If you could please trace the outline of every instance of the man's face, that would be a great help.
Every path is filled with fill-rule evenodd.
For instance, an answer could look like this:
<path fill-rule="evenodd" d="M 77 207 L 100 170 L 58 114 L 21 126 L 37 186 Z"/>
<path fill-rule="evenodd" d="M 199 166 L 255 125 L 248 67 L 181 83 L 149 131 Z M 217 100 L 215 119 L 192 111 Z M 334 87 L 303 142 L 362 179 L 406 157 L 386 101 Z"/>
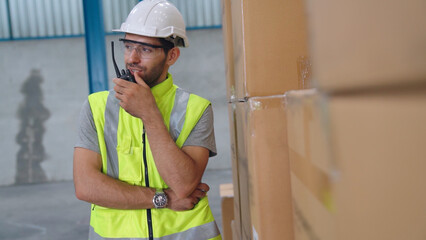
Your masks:
<path fill-rule="evenodd" d="M 160 41 L 156 38 L 147 37 L 138 35 L 130 34 L 126 34 L 125 40 L 131 40 L 128 42 L 124 41 L 125 49 L 124 59 L 126 68 L 130 70 L 131 74 L 136 74 L 140 76 L 145 82 L 148 86 L 152 87 L 166 79 L 167 73 L 166 60 L 166 56 L 163 48 L 153 48 L 149 45 L 157 46 L 161 46 Z M 139 44 L 134 42 L 146 43 L 148 45 Z M 150 53 L 147 51 L 154 51 Z"/>

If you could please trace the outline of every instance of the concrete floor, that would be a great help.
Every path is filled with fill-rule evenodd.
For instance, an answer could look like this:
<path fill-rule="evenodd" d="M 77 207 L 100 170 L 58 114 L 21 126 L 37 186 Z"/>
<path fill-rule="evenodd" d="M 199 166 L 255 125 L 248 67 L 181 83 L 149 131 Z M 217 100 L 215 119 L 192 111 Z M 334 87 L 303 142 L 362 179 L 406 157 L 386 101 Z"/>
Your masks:
<path fill-rule="evenodd" d="M 37 240 L 41 239 L 46 240 L 68 240 L 87 239 L 90 216 L 90 207 L 88 203 L 77 200 L 74 194 L 74 188 L 72 180 L 64 182 L 16 186 L 0 187 L 0 239 L 5 240 Z M 211 209 L 221 230 L 222 227 L 221 208 L 221 204 L 219 192 L 219 185 L 223 183 L 228 183 L 232 182 L 232 170 L 207 170 L 202 181 L 210 184 L 209 198 Z"/>

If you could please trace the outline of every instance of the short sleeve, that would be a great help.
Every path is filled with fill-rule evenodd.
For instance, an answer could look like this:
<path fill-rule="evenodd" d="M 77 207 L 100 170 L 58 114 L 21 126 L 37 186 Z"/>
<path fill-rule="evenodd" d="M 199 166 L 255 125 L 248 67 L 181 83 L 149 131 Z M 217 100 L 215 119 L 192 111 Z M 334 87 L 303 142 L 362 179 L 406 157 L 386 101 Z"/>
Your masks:
<path fill-rule="evenodd" d="M 204 112 L 202 116 L 186 140 L 183 146 L 200 146 L 209 149 L 209 156 L 212 157 L 217 155 L 214 131 L 214 124 L 212 107 L 213 106 L 209 105 Z"/>
<path fill-rule="evenodd" d="M 83 105 L 81 109 L 79 118 L 78 127 L 78 131 L 77 142 L 74 147 L 79 147 L 91 150 L 100 153 L 97 132 L 89 102 L 90 101 L 86 100 Z"/>

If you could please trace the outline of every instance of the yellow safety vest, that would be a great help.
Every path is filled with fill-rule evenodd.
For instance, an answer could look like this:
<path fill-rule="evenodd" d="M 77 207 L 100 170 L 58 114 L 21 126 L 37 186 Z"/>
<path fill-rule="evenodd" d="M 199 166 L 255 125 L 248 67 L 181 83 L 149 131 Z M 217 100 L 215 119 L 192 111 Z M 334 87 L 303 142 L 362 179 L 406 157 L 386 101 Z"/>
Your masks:
<path fill-rule="evenodd" d="M 103 173 L 132 185 L 163 189 L 168 187 L 161 177 L 156 167 L 143 126 L 141 119 L 132 116 L 119 106 L 119 100 L 115 98 L 115 91 L 104 91 L 89 95 L 89 101 L 98 135 L 100 151 L 102 156 L 102 169 Z M 123 210 L 107 208 L 92 204 L 89 239 L 95 239 L 116 238 L 176 240 L 200 239 L 222 239 L 211 211 L 206 197 L 199 202 L 193 210 L 181 211 L 174 211 L 167 208 L 160 209 Z M 174 85 L 170 73 L 165 81 L 155 86 L 151 90 L 171 136 L 176 140 L 177 145 L 180 149 L 195 126 L 210 103 L 208 100 L 187 92 Z"/>

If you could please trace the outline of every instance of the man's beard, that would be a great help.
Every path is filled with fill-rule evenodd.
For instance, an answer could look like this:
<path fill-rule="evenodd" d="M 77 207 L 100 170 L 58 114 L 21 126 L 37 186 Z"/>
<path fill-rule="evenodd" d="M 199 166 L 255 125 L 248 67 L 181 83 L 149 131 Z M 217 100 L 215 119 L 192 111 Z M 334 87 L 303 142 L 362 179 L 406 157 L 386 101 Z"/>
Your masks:
<path fill-rule="evenodd" d="M 165 79 L 160 79 L 160 77 L 163 72 L 166 61 L 165 57 L 160 63 L 156 65 L 148 72 L 147 68 L 144 66 L 142 67 L 136 64 L 130 64 L 132 63 L 126 64 L 127 68 L 131 67 L 135 67 L 141 70 L 141 71 L 134 74 L 137 74 L 142 78 L 147 85 L 151 88 L 159 83 Z"/>

